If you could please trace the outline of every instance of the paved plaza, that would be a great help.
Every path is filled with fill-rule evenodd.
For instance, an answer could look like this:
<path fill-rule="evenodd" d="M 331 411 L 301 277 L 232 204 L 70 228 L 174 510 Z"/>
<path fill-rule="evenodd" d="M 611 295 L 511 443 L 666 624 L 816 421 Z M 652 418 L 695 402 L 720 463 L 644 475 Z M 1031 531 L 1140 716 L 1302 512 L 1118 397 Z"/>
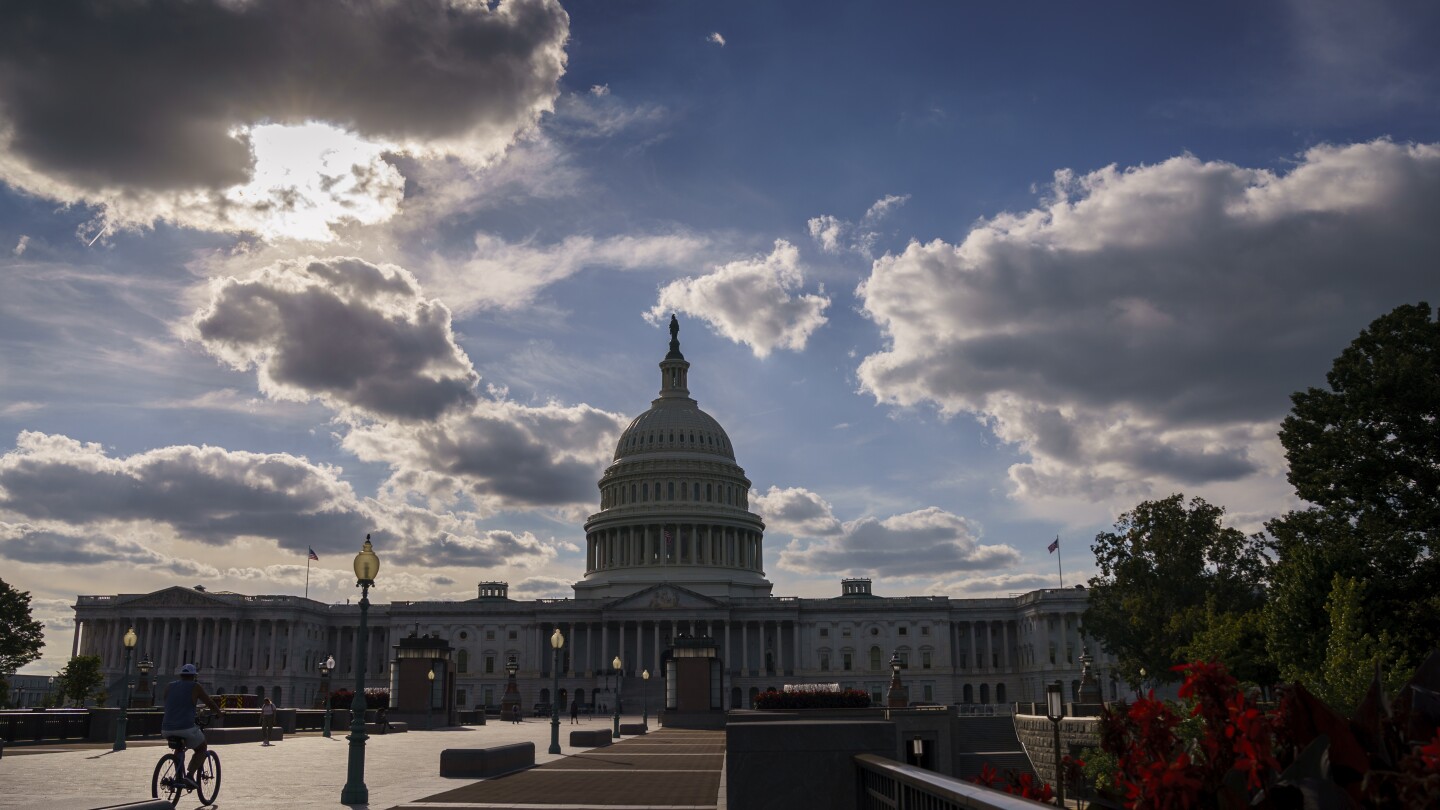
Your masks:
<path fill-rule="evenodd" d="M 610 727 L 610 719 L 598 717 L 573 725 L 565 718 L 561 726 L 562 755 L 548 755 L 549 721 L 531 718 L 520 724 L 492 722 L 488 725 L 370 736 L 367 746 L 366 778 L 371 802 L 354 807 L 451 810 L 503 807 L 587 808 L 723 808 L 723 733 L 655 729 L 650 735 L 624 738 L 615 745 L 591 750 L 568 747 L 569 730 Z M 132 741 L 126 751 L 112 753 L 106 745 L 9 746 L 0 762 L 0 808 L 56 808 L 74 810 L 148 798 L 151 773 L 165 746 L 159 741 Z M 266 747 L 256 744 L 217 745 L 224 773 L 216 808 L 337 808 L 346 776 L 347 741 L 341 733 L 329 739 L 309 732 Z M 447 748 L 475 748 L 527 741 L 535 743 L 537 768 L 497 780 L 444 779 L 438 776 L 440 752 Z M 193 792 L 180 802 L 183 809 L 200 806 Z M 640 716 L 624 716 L 621 722 L 638 723 Z"/>

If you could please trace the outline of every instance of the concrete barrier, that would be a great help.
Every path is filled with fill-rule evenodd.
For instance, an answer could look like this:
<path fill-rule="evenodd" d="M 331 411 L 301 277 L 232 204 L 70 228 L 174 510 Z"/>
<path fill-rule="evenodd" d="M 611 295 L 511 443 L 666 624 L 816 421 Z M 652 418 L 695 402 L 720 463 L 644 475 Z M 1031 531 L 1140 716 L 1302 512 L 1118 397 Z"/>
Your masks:
<path fill-rule="evenodd" d="M 606 729 L 575 730 L 570 732 L 569 745 L 573 747 L 602 747 L 610 745 L 612 741 L 612 730 Z"/>
<path fill-rule="evenodd" d="M 168 810 L 173 807 L 168 801 L 160 799 L 151 799 L 147 800 L 116 805 L 107 805 L 99 807 L 92 807 L 92 810 Z"/>
<path fill-rule="evenodd" d="M 260 743 L 264 739 L 261 728 L 255 727 L 211 727 L 204 730 L 205 737 L 208 745 L 223 745 L 245 743 Z M 282 741 L 284 737 L 283 731 L 278 726 L 272 730 L 270 738 L 272 742 Z"/>
<path fill-rule="evenodd" d="M 623 723 L 618 727 L 622 736 L 633 736 L 647 734 L 648 728 L 644 723 L 635 723 L 631 724 Z"/>
<path fill-rule="evenodd" d="M 535 765 L 535 746 L 533 742 L 525 742 L 487 748 L 461 749 L 442 749 L 440 764 L 440 776 L 456 778 L 487 778 L 531 767 Z"/>

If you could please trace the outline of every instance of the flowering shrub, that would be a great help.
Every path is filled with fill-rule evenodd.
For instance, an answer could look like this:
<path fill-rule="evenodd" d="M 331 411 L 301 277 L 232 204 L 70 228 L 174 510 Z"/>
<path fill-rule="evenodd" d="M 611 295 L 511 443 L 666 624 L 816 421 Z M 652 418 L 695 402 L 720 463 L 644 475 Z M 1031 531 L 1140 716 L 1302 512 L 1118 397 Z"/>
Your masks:
<path fill-rule="evenodd" d="M 366 710 L 373 710 L 390 707 L 390 693 L 388 688 L 368 688 L 365 690 Z M 350 709 L 352 705 L 354 696 L 353 690 L 342 688 L 331 693 L 330 705 L 331 709 Z"/>
<path fill-rule="evenodd" d="M 1391 707 L 1387 705 L 1378 677 L 1353 719 L 1342 718 L 1298 683 L 1287 688 L 1277 709 L 1263 712 L 1219 663 L 1198 662 L 1174 668 L 1185 675 L 1178 707 L 1155 700 L 1152 694 L 1128 706 L 1108 708 L 1101 721 L 1102 751 L 1115 758 L 1114 771 L 1106 781 L 1123 795 L 1124 806 L 1141 810 L 1169 810 L 1173 808 L 1347 808 L 1356 806 L 1394 808 L 1433 808 L 1440 799 L 1440 735 L 1432 702 L 1440 679 L 1439 652 L 1422 666 Z"/>
<path fill-rule="evenodd" d="M 994 789 L 1002 790 L 1006 793 L 1043 802 L 1050 802 L 1053 798 L 1053 790 L 1049 784 L 1036 780 L 1031 773 L 1019 773 L 1014 770 L 1007 770 L 1003 776 L 988 763 L 983 765 L 980 774 L 971 782 Z"/>
<path fill-rule="evenodd" d="M 758 710 L 771 711 L 805 709 L 867 708 L 872 704 L 869 693 L 859 690 L 849 689 L 840 691 L 812 692 L 779 692 L 771 690 L 758 694 L 754 702 L 754 708 Z"/>

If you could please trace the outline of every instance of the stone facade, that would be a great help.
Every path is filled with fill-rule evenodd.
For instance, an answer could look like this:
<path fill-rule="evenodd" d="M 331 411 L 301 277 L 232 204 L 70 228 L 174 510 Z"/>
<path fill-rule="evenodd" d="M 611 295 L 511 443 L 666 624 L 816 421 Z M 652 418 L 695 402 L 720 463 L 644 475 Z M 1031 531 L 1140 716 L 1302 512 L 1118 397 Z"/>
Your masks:
<path fill-rule="evenodd" d="M 1058 784 L 1054 737 L 1054 724 L 1045 716 L 1015 714 L 1014 721 L 1017 735 L 1037 775 L 1051 785 Z M 1075 756 L 1087 748 L 1100 748 L 1100 719 L 1093 717 L 1068 717 L 1060 721 L 1060 734 L 1061 754 Z"/>
<path fill-rule="evenodd" d="M 474 600 L 392 602 L 371 607 L 366 683 L 373 687 L 389 686 L 392 648 L 410 633 L 444 638 L 455 650 L 455 706 L 462 710 L 499 704 L 505 688 L 505 660 L 515 655 L 523 707 L 550 700 L 552 657 L 549 636 L 558 627 L 568 639 L 558 666 L 566 700 L 612 705 L 617 683 L 609 663 L 618 654 L 623 662 L 623 697 L 660 706 L 660 680 L 641 680 L 643 669 L 657 675 L 672 640 L 680 635 L 713 637 L 723 661 L 725 708 L 747 707 L 753 694 L 789 683 L 835 683 L 869 692 L 882 705 L 895 651 L 908 666 L 903 675 L 912 703 L 993 704 L 1042 699 L 1044 682 L 1079 683 L 1080 621 L 1088 596 L 1084 589 L 1046 589 L 1002 598 L 958 599 L 942 596 L 877 596 L 869 579 L 845 579 L 835 598 L 775 597 L 764 575 L 764 523 L 748 509 L 749 482 L 722 427 L 689 397 L 689 363 L 679 351 L 678 324 L 672 321 L 670 353 L 661 361 L 661 395 L 621 434 L 613 462 L 600 479 L 600 510 L 586 521 L 586 570 L 571 599 L 511 600 L 505 583 L 481 582 Z M 359 607 L 281 595 L 247 595 L 174 587 L 148 594 L 79 596 L 74 652 L 99 654 L 111 681 L 120 678 L 124 629 L 134 626 L 140 639 L 137 655 L 154 659 L 161 686 L 182 662 L 200 665 L 208 689 L 267 695 L 280 705 L 310 706 L 321 686 L 317 664 L 333 653 L 337 663 L 334 687 L 353 685 Z M 1097 665 L 1103 684 L 1112 659 L 1102 654 Z"/>

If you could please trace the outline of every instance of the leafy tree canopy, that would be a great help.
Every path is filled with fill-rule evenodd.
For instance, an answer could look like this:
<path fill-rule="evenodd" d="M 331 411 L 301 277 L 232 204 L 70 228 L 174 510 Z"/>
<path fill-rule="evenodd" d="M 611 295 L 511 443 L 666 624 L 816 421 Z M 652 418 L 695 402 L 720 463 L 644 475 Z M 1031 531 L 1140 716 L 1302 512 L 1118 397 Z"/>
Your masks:
<path fill-rule="evenodd" d="M 1365 531 L 1409 541 L 1401 550 L 1412 560 L 1423 550 L 1433 551 L 1440 534 L 1440 327 L 1427 303 L 1401 306 L 1374 321 L 1337 357 L 1327 377 L 1330 390 L 1311 388 L 1292 395 L 1293 411 L 1283 422 L 1279 436 L 1289 462 L 1289 479 L 1299 496 L 1333 515 L 1349 518 Z"/>
<path fill-rule="evenodd" d="M 1222 525 L 1224 510 L 1197 497 L 1186 503 L 1182 494 L 1176 494 L 1162 500 L 1144 502 L 1118 518 L 1113 532 L 1099 533 L 1092 547 L 1101 573 L 1090 581 L 1090 601 L 1083 620 L 1087 634 L 1097 638 L 1119 658 L 1120 667 L 1132 685 L 1138 684 L 1141 667 L 1151 679 L 1179 680 L 1171 667 L 1184 661 L 1186 650 L 1198 634 L 1230 621 L 1229 617 L 1258 609 L 1267 562 L 1259 539 Z"/>
<path fill-rule="evenodd" d="M 55 685 L 60 694 L 69 699 L 76 706 L 82 705 L 103 682 L 103 675 L 101 671 L 101 658 L 97 655 L 83 655 L 73 657 L 57 675 Z"/>
<path fill-rule="evenodd" d="M 44 641 L 43 624 L 32 618 L 30 605 L 31 599 L 29 592 L 16 590 L 0 579 L 0 674 L 13 673 L 21 667 L 39 658 Z"/>

